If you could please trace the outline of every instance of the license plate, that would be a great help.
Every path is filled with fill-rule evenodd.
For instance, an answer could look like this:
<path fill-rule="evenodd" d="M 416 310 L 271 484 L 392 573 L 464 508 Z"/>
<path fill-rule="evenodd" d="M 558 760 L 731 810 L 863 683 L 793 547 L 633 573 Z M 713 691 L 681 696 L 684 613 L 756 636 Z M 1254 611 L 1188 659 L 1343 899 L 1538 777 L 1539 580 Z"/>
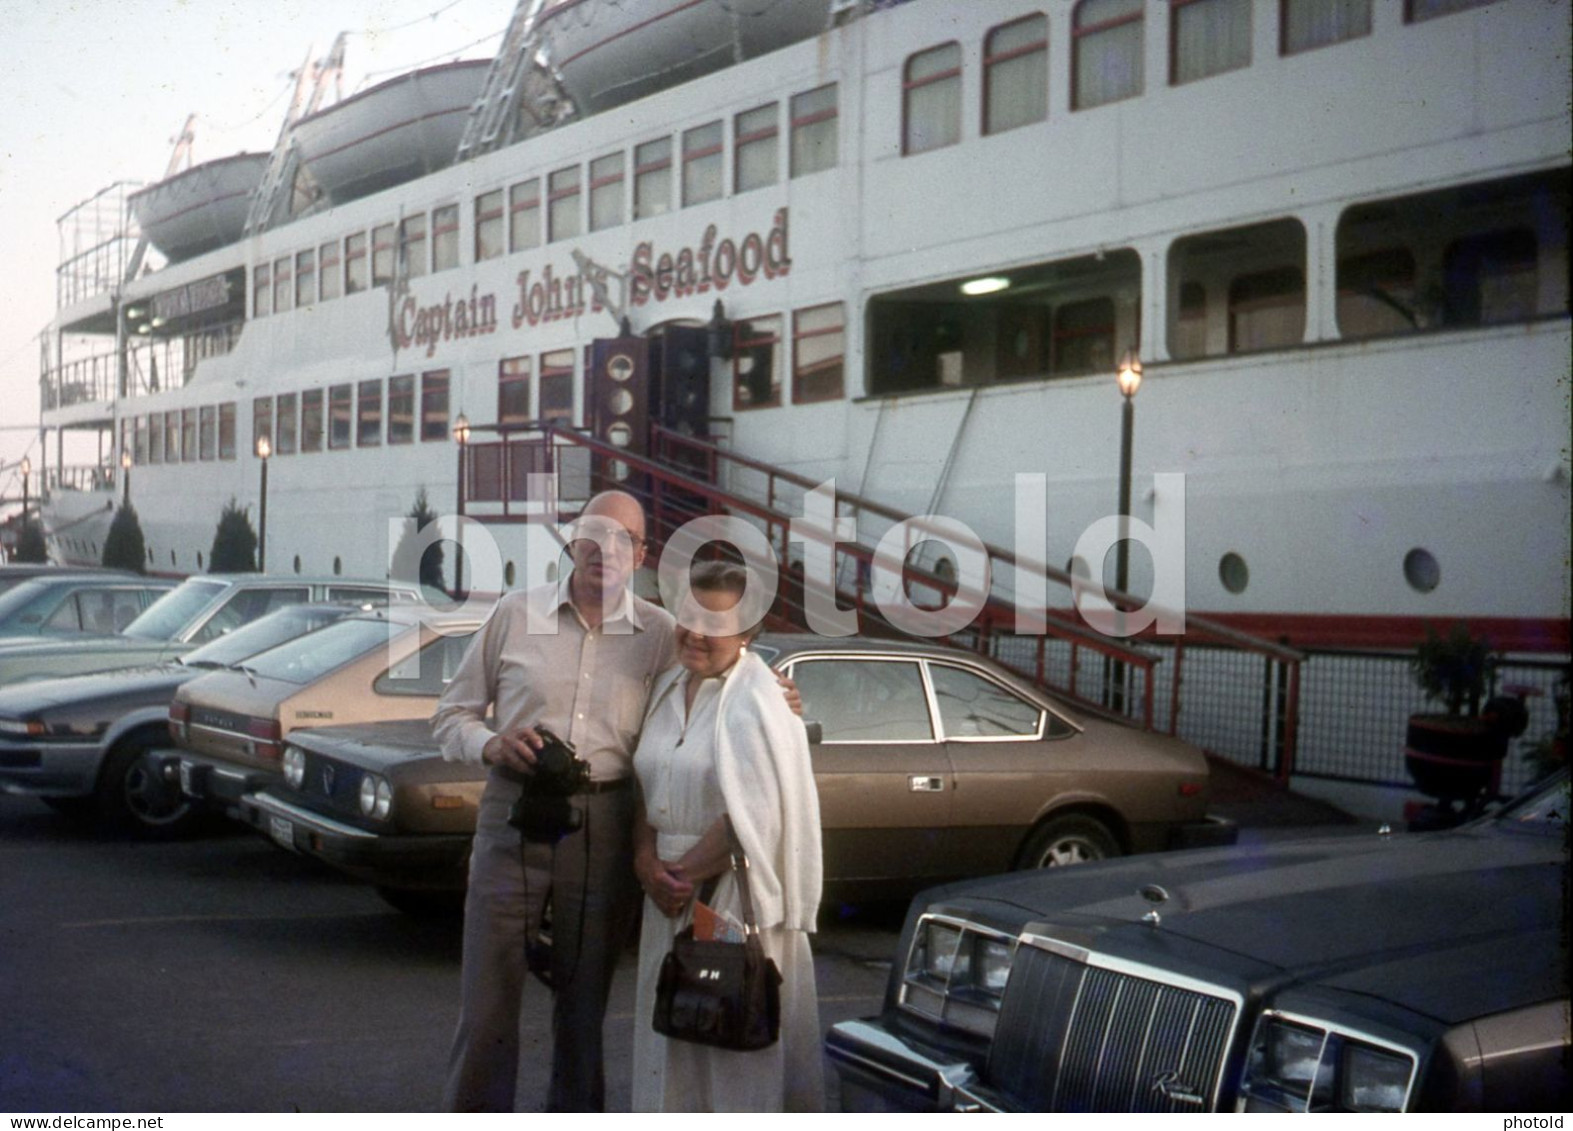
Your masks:
<path fill-rule="evenodd" d="M 287 819 L 269 814 L 269 832 L 271 836 L 278 844 L 287 849 L 294 850 L 293 823 Z"/>
<path fill-rule="evenodd" d="M 180 788 L 183 794 L 190 796 L 194 795 L 192 785 L 192 767 L 190 763 L 180 762 L 178 768 Z"/>

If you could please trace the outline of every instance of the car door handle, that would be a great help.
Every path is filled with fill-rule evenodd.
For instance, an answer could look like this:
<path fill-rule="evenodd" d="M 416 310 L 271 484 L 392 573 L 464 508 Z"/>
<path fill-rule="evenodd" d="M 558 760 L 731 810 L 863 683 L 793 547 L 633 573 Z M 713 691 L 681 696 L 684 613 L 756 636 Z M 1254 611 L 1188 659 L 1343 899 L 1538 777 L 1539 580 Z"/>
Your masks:
<path fill-rule="evenodd" d="M 943 777 L 923 775 L 910 775 L 909 780 L 909 791 L 914 792 L 939 792 L 944 790 L 944 782 Z"/>

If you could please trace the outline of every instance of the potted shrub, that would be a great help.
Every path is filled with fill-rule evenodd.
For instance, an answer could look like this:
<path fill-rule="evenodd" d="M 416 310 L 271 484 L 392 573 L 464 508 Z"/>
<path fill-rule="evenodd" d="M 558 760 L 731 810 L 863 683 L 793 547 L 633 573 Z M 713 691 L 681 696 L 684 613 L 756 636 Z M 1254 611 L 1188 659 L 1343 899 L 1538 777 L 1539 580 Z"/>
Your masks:
<path fill-rule="evenodd" d="M 1443 637 L 1430 628 L 1410 664 L 1413 677 L 1427 699 L 1443 704 L 1445 713 L 1418 713 L 1409 717 L 1405 756 L 1409 771 L 1420 791 L 1448 803 L 1475 801 L 1494 789 L 1497 766 L 1506 755 L 1509 738 L 1523 731 L 1528 716 L 1520 697 L 1491 697 L 1498 659 L 1488 639 L 1475 636 L 1460 622 Z"/>

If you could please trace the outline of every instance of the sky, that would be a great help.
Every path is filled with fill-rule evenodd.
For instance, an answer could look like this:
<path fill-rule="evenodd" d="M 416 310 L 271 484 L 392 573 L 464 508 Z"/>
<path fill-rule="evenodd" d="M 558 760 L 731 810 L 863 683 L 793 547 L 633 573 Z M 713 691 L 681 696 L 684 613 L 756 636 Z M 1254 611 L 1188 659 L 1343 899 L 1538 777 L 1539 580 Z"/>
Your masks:
<path fill-rule="evenodd" d="M 272 150 L 293 90 L 293 73 L 309 58 L 324 56 L 338 32 L 348 32 L 342 92 L 345 96 L 416 66 L 492 55 L 513 11 L 509 0 L 198 0 L 0 0 L 0 20 L 12 45 L 0 86 L 0 498 L 19 499 L 22 484 L 15 465 L 26 452 L 37 468 L 39 335 L 54 314 L 54 273 L 59 257 L 58 218 L 118 179 L 151 183 L 164 176 L 177 135 L 189 114 L 196 114 L 192 160 L 197 163 L 241 152 Z"/>

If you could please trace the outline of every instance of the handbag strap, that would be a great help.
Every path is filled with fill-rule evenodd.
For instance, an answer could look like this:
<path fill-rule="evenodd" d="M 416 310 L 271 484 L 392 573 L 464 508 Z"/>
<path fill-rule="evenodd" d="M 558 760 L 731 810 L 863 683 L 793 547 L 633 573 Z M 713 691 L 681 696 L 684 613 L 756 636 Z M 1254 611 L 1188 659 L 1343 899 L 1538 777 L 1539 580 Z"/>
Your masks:
<path fill-rule="evenodd" d="M 729 844 L 731 868 L 737 875 L 737 882 L 744 919 L 745 933 L 750 936 L 757 936 L 758 930 L 752 904 L 749 879 L 749 868 L 746 854 L 737 836 L 729 815 L 724 813 L 722 818 Z"/>

